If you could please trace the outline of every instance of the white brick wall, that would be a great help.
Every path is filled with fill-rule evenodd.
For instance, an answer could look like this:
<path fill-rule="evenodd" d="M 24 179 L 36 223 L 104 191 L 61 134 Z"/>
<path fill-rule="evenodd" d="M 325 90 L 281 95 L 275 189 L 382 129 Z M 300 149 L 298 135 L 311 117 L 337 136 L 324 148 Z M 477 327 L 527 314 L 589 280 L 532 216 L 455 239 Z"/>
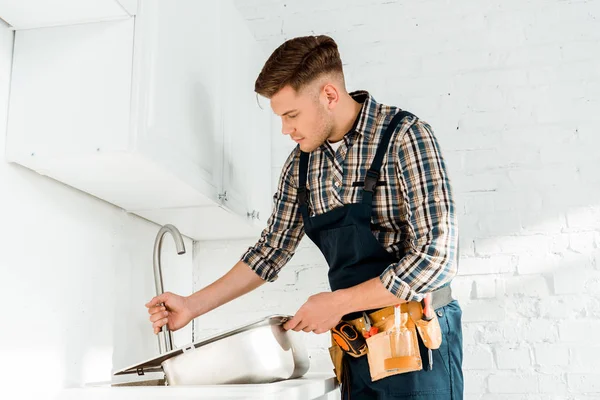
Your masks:
<path fill-rule="evenodd" d="M 600 349 L 594 341 L 600 334 L 600 111 L 600 1 L 523 1 L 483 2 L 475 0 L 456 2 L 422 1 L 291 1 L 263 0 L 250 2 L 238 0 L 237 5 L 268 53 L 290 36 L 329 33 L 339 43 L 349 89 L 367 89 L 381 102 L 397 105 L 418 115 L 432 125 L 440 141 L 452 178 L 460 217 L 462 261 L 453 287 L 464 309 L 465 379 L 466 399 L 600 399 Z M 217 312 L 197 319 L 196 333 L 234 324 L 233 314 L 247 320 L 273 312 L 294 312 L 310 294 L 327 289 L 324 257 L 305 239 L 296 255 L 279 280 Z M 197 244 L 196 290 L 213 280 L 230 268 L 247 246 L 254 244 L 254 238 L 245 241 Z M 326 335 L 308 335 L 314 369 L 329 370 Z M 293 143 L 276 130 L 273 134 L 273 184 Z"/>

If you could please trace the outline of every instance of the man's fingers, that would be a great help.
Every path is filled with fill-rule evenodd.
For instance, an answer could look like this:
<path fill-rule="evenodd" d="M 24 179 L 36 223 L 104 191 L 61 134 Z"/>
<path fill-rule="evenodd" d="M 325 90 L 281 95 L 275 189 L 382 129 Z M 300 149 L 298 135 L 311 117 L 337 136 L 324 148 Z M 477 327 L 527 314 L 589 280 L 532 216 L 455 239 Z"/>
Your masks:
<path fill-rule="evenodd" d="M 297 332 L 299 332 L 303 330 L 309 325 L 302 320 L 293 328 L 292 329 Z"/>
<path fill-rule="evenodd" d="M 148 308 L 148 313 L 150 314 L 149 319 L 152 322 L 154 334 L 158 334 L 163 326 L 167 324 L 168 322 L 169 311 L 167 311 L 165 304 L 173 293 L 166 292 L 154 297 L 148 302 L 144 305 Z"/>
<path fill-rule="evenodd" d="M 287 321 L 282 327 L 286 330 L 293 330 L 297 332 L 303 331 L 309 333 L 307 332 L 312 332 L 316 330 L 317 329 L 313 326 L 309 326 L 309 324 L 305 322 L 300 318 L 302 317 L 294 316 L 291 320 Z"/>
<path fill-rule="evenodd" d="M 168 318 L 163 318 L 154 322 L 153 325 L 156 334 L 162 327 L 163 326 L 167 324 L 168 320 Z"/>
<path fill-rule="evenodd" d="M 149 318 L 151 322 L 154 322 L 167 317 L 169 315 L 167 311 L 160 311 L 162 312 L 158 312 L 151 315 L 150 316 Z"/>
<path fill-rule="evenodd" d="M 287 330 L 293 329 L 299 324 L 301 320 L 299 316 L 297 315 L 291 319 L 286 322 L 283 326 L 284 329 Z"/>
<path fill-rule="evenodd" d="M 159 303 L 163 303 L 167 300 L 168 296 L 167 293 L 162 293 L 161 295 L 153 297 L 145 306 L 149 308 L 161 304 Z"/>
<path fill-rule="evenodd" d="M 149 308 L 150 308 L 158 304 L 157 299 L 157 297 L 153 297 L 150 301 L 145 304 L 146 307 Z"/>
<path fill-rule="evenodd" d="M 155 306 L 157 307 L 152 307 L 148 309 L 148 312 L 150 315 L 158 313 L 164 311 L 166 311 L 166 308 L 163 306 Z"/>

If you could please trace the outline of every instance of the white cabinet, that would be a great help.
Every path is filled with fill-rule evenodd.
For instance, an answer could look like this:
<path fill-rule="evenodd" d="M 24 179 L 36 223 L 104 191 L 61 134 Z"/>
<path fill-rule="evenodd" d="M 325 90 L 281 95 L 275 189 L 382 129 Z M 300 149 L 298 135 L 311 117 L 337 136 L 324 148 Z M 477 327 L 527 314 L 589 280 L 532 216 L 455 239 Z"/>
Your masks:
<path fill-rule="evenodd" d="M 8 23 L 15 29 L 27 29 L 52 26 L 102 21 L 128 17 L 136 12 L 137 0 L 0 0 L 0 17 Z"/>
<path fill-rule="evenodd" d="M 222 50 L 221 56 L 225 65 L 222 84 L 227 97 L 223 99 L 224 149 L 225 160 L 223 177 L 228 199 L 227 206 L 238 213 L 248 211 L 256 219 L 258 224 L 264 225 L 270 213 L 271 177 L 262 171 L 270 171 L 270 117 L 272 113 L 268 101 L 263 98 L 259 99 L 254 91 L 254 82 L 267 58 L 259 56 L 262 52 L 242 17 L 235 9 L 231 3 L 224 2 L 222 12 L 231 16 L 221 27 L 221 36 L 224 40 L 221 46 Z M 270 193 L 265 206 L 264 198 L 259 196 L 265 193 Z"/>
<path fill-rule="evenodd" d="M 223 137 L 223 127 L 221 121 L 221 102 L 226 96 L 220 85 L 221 66 L 220 47 L 214 36 L 219 30 L 221 17 L 218 2 L 190 0 L 167 1 L 159 0 L 145 0 L 140 5 L 140 13 L 136 21 L 132 104 L 133 132 L 138 150 L 155 160 L 162 160 L 162 164 L 180 179 L 197 189 L 213 203 L 222 191 Z M 126 209 L 133 210 L 206 205 L 202 199 L 172 196 L 170 200 L 161 200 L 160 204 L 149 204 L 141 202 Z"/>
<path fill-rule="evenodd" d="M 136 15 L 137 14 L 137 10 L 138 0 L 116 0 L 130 16 Z"/>
<path fill-rule="evenodd" d="M 270 210 L 270 109 L 265 101 L 261 111 L 252 86 L 266 58 L 230 1 L 144 0 L 139 3 L 135 19 L 16 31 L 7 138 L 7 159 L 18 163 L 160 224 L 173 223 L 186 235 L 197 240 L 244 237 L 257 234 L 266 221 Z M 261 212 L 259 221 L 247 216 Z"/>

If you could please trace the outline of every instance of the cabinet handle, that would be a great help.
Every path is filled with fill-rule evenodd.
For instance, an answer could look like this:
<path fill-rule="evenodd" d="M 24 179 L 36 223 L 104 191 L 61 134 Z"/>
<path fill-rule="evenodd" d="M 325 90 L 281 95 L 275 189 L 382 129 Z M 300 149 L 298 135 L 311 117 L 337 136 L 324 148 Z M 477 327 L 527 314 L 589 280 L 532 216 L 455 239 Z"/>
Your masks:
<path fill-rule="evenodd" d="M 218 199 L 222 201 L 228 201 L 227 191 L 222 192 L 224 193 L 218 194 Z"/>
<path fill-rule="evenodd" d="M 252 210 L 252 212 L 247 212 L 247 217 L 253 219 L 255 219 L 259 220 L 259 217 L 260 213 L 256 210 Z"/>

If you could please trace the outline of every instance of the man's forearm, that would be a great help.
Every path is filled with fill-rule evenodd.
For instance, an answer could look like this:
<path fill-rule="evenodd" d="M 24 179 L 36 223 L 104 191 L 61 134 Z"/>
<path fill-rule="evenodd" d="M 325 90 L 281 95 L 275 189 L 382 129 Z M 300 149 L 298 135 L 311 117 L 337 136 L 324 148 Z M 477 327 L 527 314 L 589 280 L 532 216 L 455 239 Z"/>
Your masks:
<path fill-rule="evenodd" d="M 208 312 L 226 303 L 252 291 L 265 283 L 245 262 L 239 261 L 232 269 L 223 276 L 208 286 L 194 293 L 188 297 L 189 302 L 189 306 L 195 318 Z"/>
<path fill-rule="evenodd" d="M 344 314 L 364 310 L 381 308 L 406 302 L 396 297 L 385 288 L 378 277 L 357 285 L 346 289 L 342 289 L 335 291 L 337 295 Z"/>

